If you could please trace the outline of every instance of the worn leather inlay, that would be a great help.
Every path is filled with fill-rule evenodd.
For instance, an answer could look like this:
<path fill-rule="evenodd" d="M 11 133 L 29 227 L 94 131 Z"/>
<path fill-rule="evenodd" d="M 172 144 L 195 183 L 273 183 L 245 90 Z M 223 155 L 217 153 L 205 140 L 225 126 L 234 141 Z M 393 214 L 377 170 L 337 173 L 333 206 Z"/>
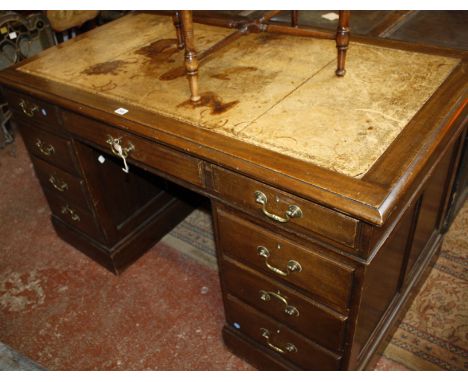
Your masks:
<path fill-rule="evenodd" d="M 361 178 L 385 151 L 411 119 L 443 82 L 458 63 L 458 59 L 361 44 L 351 42 L 346 64 L 347 74 L 342 78 L 335 77 L 336 49 L 333 41 L 263 33 L 244 36 L 202 62 L 199 78 L 202 102 L 195 106 L 188 101 L 190 93 L 183 69 L 183 52 L 176 49 L 175 31 L 170 17 L 137 13 L 97 29 L 88 36 L 54 48 L 38 59 L 22 66 L 19 70 L 117 100 L 128 110 L 134 105 L 192 124 L 196 128 L 202 128 L 327 168 L 352 177 Z M 228 29 L 195 24 L 196 47 L 200 52 L 234 31 Z"/>

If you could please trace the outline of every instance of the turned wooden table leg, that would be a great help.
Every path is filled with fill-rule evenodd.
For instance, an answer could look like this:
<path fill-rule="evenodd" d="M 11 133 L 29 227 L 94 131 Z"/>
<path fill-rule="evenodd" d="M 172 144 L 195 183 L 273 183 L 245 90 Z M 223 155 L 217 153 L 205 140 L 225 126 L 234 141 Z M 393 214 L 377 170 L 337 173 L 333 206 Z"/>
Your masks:
<path fill-rule="evenodd" d="M 350 11 L 339 11 L 339 24 L 337 29 L 336 38 L 336 45 L 338 53 L 337 62 L 337 68 L 336 72 L 335 72 L 337 76 L 344 76 L 346 72 L 345 67 L 346 52 L 347 52 L 349 41 L 349 25 Z"/>
<path fill-rule="evenodd" d="M 177 45 L 178 49 L 183 49 L 185 45 L 184 42 L 181 28 L 180 11 L 176 11 L 174 15 L 173 16 L 173 23 L 176 30 L 177 41 Z"/>
<path fill-rule="evenodd" d="M 298 11 L 296 10 L 292 10 L 291 13 L 291 26 L 293 27 L 297 27 L 298 25 Z"/>
<path fill-rule="evenodd" d="M 186 73 L 188 77 L 189 84 L 191 93 L 191 98 L 190 98 L 192 102 L 198 102 L 200 99 L 198 88 L 198 62 L 194 45 L 193 23 L 192 16 L 192 11 L 180 11 L 182 26 L 183 37 L 185 45 L 185 63 Z"/>

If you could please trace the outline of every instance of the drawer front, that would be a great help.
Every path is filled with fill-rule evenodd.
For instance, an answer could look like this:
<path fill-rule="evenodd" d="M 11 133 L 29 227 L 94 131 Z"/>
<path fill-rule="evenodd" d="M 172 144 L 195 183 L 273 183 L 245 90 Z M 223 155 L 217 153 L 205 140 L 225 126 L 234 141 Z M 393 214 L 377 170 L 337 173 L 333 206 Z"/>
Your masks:
<path fill-rule="evenodd" d="M 84 181 L 56 167 L 51 165 L 44 161 L 33 157 L 32 160 L 36 170 L 37 175 L 42 185 L 47 191 L 49 193 L 54 194 L 72 202 L 83 209 L 89 209 L 88 201 L 87 200 Z"/>
<path fill-rule="evenodd" d="M 300 335 L 257 311 L 230 295 L 226 295 L 225 301 L 227 322 L 232 327 L 239 330 L 262 346 L 285 358 L 306 370 L 339 370 L 341 358 L 341 356 L 327 350 Z"/>
<path fill-rule="evenodd" d="M 52 134 L 41 129 L 27 125 L 21 124 L 20 127 L 23 138 L 30 152 L 36 156 L 64 170 L 74 174 L 79 175 L 80 173 L 74 160 L 74 154 L 71 142 L 54 134 Z"/>
<path fill-rule="evenodd" d="M 214 190 L 230 201 L 249 209 L 257 216 L 281 226 L 287 227 L 296 230 L 304 230 L 316 233 L 351 247 L 356 247 L 358 224 L 357 220 L 314 203 L 281 191 L 244 176 L 213 166 Z"/>
<path fill-rule="evenodd" d="M 59 123 L 58 112 L 56 107 L 50 104 L 27 95 L 4 89 L 4 92 L 8 103 L 15 117 L 25 120 L 32 123 L 41 123 L 46 129 L 55 130 L 60 130 L 61 128 Z"/>
<path fill-rule="evenodd" d="M 220 247 L 223 254 L 262 271 L 268 275 L 295 285 L 305 290 L 319 300 L 344 308 L 348 307 L 353 279 L 354 269 L 336 262 L 296 244 L 281 236 L 276 235 L 260 227 L 232 215 L 222 210 L 217 210 L 220 242 Z"/>
<path fill-rule="evenodd" d="M 111 145 L 109 139 L 118 139 L 119 144 L 128 157 L 128 159 L 134 160 L 161 172 L 198 186 L 203 186 L 202 167 L 202 161 L 190 156 L 168 148 L 154 142 L 126 133 L 121 130 L 105 124 L 71 113 L 64 113 L 65 128 L 78 136 L 96 144 L 108 151 L 112 151 Z"/>
<path fill-rule="evenodd" d="M 222 273 L 226 292 L 237 297 L 257 309 L 333 351 L 341 351 L 344 336 L 346 317 L 318 304 L 287 287 L 248 268 L 226 259 L 222 263 Z"/>
<path fill-rule="evenodd" d="M 103 239 L 97 223 L 93 215 L 88 211 L 82 209 L 71 202 L 46 191 L 45 195 L 48 201 L 53 214 L 58 218 L 80 231 L 95 239 L 100 241 Z"/>

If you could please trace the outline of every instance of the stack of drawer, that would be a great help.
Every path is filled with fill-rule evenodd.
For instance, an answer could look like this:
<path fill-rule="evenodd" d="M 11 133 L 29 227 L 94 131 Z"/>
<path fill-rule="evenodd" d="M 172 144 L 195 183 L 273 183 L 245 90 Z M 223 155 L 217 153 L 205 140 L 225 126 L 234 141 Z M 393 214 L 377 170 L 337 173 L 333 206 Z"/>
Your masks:
<path fill-rule="evenodd" d="M 229 334 L 246 339 L 263 351 L 300 369 L 313 370 L 340 370 L 345 351 L 345 339 L 349 318 L 349 310 L 355 270 L 351 263 L 338 261 L 339 255 L 329 256 L 330 251 L 301 239 L 299 244 L 294 236 L 282 229 L 292 224 L 308 228 L 321 221 L 317 218 L 317 213 L 323 213 L 322 207 L 270 188 L 255 181 L 219 168 L 214 168 L 214 189 L 221 194 L 231 193 L 230 197 L 236 197 L 236 206 L 248 213 L 219 204 L 216 209 L 217 235 L 226 318 Z M 349 227 L 340 231 L 344 241 L 353 243 L 355 238 L 346 234 L 357 232 Z M 345 219 L 340 224 L 344 227 L 353 223 L 345 216 L 336 215 L 335 219 Z M 300 216 L 291 212 L 293 206 L 300 209 Z"/>
<path fill-rule="evenodd" d="M 86 189 L 86 185 L 76 158 L 72 141 L 61 125 L 60 113 L 56 107 L 44 102 L 19 93 L 6 91 L 7 98 L 29 152 L 38 177 L 40 181 L 54 217 L 63 223 L 97 240 L 102 240 L 102 234 L 93 212 Z"/>
<path fill-rule="evenodd" d="M 5 89 L 5 95 L 12 110 L 31 157 L 35 169 L 52 212 L 52 221 L 58 234 L 66 241 L 113 272 L 118 274 L 139 257 L 192 211 L 198 201 L 191 194 L 183 192 L 177 187 L 150 173 L 133 166 L 130 172 L 121 171 L 126 162 L 121 160 L 124 155 L 117 155 L 112 146 L 121 141 L 133 148 L 132 154 L 137 158 L 141 156 L 154 157 L 162 167 L 200 184 L 200 165 L 195 160 L 189 161 L 180 155 L 173 153 L 162 147 L 157 150 L 147 142 L 124 133 L 109 125 L 100 124 L 92 119 L 81 117 L 43 101 L 18 92 Z M 74 139 L 72 133 L 100 132 L 97 137 L 90 133 L 89 141 L 95 142 L 98 148 Z M 115 136 L 110 144 L 110 136 Z"/>

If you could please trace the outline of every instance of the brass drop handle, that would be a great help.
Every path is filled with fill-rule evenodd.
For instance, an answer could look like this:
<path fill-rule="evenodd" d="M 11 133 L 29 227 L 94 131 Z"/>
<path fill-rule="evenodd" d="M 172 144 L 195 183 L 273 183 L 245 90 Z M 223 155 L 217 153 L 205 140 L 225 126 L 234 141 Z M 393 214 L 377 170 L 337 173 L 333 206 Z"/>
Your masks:
<path fill-rule="evenodd" d="M 68 189 L 68 184 L 64 181 L 57 178 L 53 175 L 52 174 L 49 178 L 49 182 L 51 183 L 54 188 L 61 192 L 63 192 Z"/>
<path fill-rule="evenodd" d="M 34 116 L 34 112 L 39 110 L 39 109 L 38 105 L 33 104 L 29 109 L 28 111 L 28 109 L 26 101 L 23 99 L 22 98 L 19 104 L 24 114 L 28 116 L 28 117 L 32 117 Z"/>
<path fill-rule="evenodd" d="M 286 343 L 283 349 L 271 343 L 271 335 L 269 330 L 264 328 L 260 328 L 261 334 L 266 340 L 268 346 L 272 349 L 279 353 L 283 354 L 287 352 L 291 353 L 294 352 L 298 352 L 297 348 L 294 344 L 290 343 Z M 279 333 L 279 330 L 277 330 L 277 333 Z"/>
<path fill-rule="evenodd" d="M 281 295 L 279 291 L 277 292 L 261 290 L 259 291 L 260 295 L 260 299 L 265 302 L 270 301 L 272 297 L 273 297 L 279 300 L 283 303 L 285 304 L 284 312 L 288 315 L 291 316 L 299 316 L 299 312 L 298 310 L 295 306 L 289 305 L 289 304 L 286 297 L 282 295 Z"/>
<path fill-rule="evenodd" d="M 37 139 L 35 144 L 43 155 L 49 156 L 55 153 L 55 149 L 50 143 L 47 147 L 43 147 L 46 145 L 39 139 Z"/>
<path fill-rule="evenodd" d="M 134 145 L 130 142 L 126 149 L 121 146 L 122 137 L 117 138 L 113 138 L 113 137 L 109 135 L 107 140 L 106 143 L 108 143 L 111 147 L 112 152 L 117 156 L 125 158 L 127 158 L 129 153 L 135 149 Z"/>
<path fill-rule="evenodd" d="M 295 205 L 289 205 L 285 213 L 286 216 L 284 217 L 279 216 L 268 211 L 266 206 L 268 200 L 266 195 L 262 192 L 258 190 L 254 192 L 256 202 L 262 205 L 262 211 L 264 215 L 273 220 L 278 222 L 283 223 L 289 222 L 291 218 L 299 218 L 303 216 L 302 211 L 299 206 Z"/>
<path fill-rule="evenodd" d="M 300 272 L 302 271 L 302 267 L 298 261 L 294 260 L 289 260 L 287 264 L 287 268 L 285 272 L 277 268 L 272 266 L 268 263 L 268 259 L 270 256 L 269 250 L 266 247 L 262 246 L 258 246 L 257 248 L 257 252 L 259 256 L 265 258 L 265 264 L 269 270 L 270 269 L 273 272 L 278 274 L 282 276 L 287 276 L 289 273 L 294 272 Z"/>
<path fill-rule="evenodd" d="M 76 212 L 67 205 L 66 205 L 62 207 L 61 212 L 61 213 L 65 215 L 65 214 L 69 214 L 72 220 L 75 221 L 80 221 L 80 218 L 78 214 L 76 214 Z"/>
<path fill-rule="evenodd" d="M 110 146 L 113 153 L 115 155 L 122 159 L 124 163 L 124 168 L 123 166 L 122 170 L 127 173 L 129 172 L 129 168 L 127 164 L 126 159 L 127 158 L 129 153 L 135 149 L 134 145 L 130 142 L 127 147 L 123 148 L 121 144 L 122 139 L 121 137 L 117 138 L 113 138 L 113 137 L 109 135 L 107 141 L 106 141 Z"/>

